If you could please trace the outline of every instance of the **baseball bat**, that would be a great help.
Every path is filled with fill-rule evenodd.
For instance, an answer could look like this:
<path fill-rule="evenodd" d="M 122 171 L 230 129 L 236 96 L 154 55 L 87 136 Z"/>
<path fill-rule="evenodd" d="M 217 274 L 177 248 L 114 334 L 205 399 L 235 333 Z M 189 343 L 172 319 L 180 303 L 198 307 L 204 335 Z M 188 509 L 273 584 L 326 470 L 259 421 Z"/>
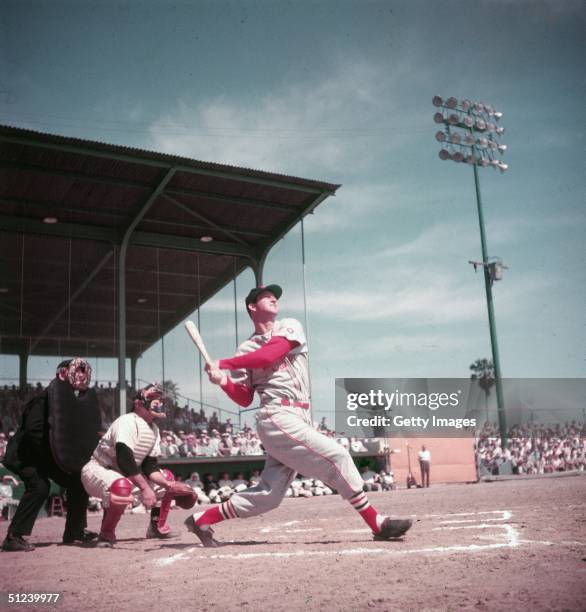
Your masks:
<path fill-rule="evenodd" d="M 185 324 L 186 329 L 192 340 L 200 352 L 207 364 L 211 366 L 212 365 L 212 361 L 206 349 L 202 338 L 197 328 L 191 320 L 187 320 Z"/>

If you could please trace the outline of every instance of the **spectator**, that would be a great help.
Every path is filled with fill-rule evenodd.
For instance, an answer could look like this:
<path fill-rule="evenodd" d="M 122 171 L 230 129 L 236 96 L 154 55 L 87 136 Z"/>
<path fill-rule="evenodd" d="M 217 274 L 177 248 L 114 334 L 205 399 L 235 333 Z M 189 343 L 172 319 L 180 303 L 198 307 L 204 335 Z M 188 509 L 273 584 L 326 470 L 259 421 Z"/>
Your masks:
<path fill-rule="evenodd" d="M 430 472 L 431 454 L 424 444 L 421 448 L 418 454 L 418 456 L 421 474 L 421 481 L 422 487 L 430 487 Z"/>
<path fill-rule="evenodd" d="M 233 442 L 229 433 L 225 432 L 221 435 L 220 441 L 218 445 L 218 455 L 224 457 L 232 455 Z"/>
<path fill-rule="evenodd" d="M 250 437 L 247 442 L 246 449 L 246 455 L 260 455 L 264 454 L 260 441 L 256 432 L 251 432 Z"/>
<path fill-rule="evenodd" d="M 364 491 L 378 491 L 382 490 L 382 486 L 378 475 L 370 469 L 368 465 L 366 465 L 359 469 L 364 483 Z"/>
<path fill-rule="evenodd" d="M 242 490 L 248 488 L 248 482 L 244 477 L 244 473 L 240 472 L 236 474 L 236 475 L 232 482 L 233 482 L 234 489 L 237 491 Z"/>
<path fill-rule="evenodd" d="M 350 451 L 354 453 L 367 452 L 367 448 L 364 445 L 361 440 L 355 437 L 351 437 L 350 440 Z"/>
<path fill-rule="evenodd" d="M 213 428 L 209 443 L 211 451 L 211 456 L 219 456 L 219 445 L 221 441 L 221 437 L 219 431 Z"/>
<path fill-rule="evenodd" d="M 380 481 L 383 491 L 387 491 L 394 490 L 396 487 L 394 479 L 394 475 L 393 471 L 387 472 L 383 469 L 380 473 Z"/>
<path fill-rule="evenodd" d="M 256 485 L 260 482 L 261 478 L 261 470 L 257 469 L 254 469 L 250 477 L 249 484 L 251 487 Z"/>
<path fill-rule="evenodd" d="M 234 488 L 234 484 L 229 475 L 228 472 L 223 472 L 225 473 L 222 473 L 220 478 L 218 481 L 218 486 L 221 488 L 225 487 Z"/>
<path fill-rule="evenodd" d="M 209 498 L 211 499 L 217 495 L 217 491 L 219 486 L 215 479 L 213 474 L 209 473 L 204 476 L 204 491 Z"/>

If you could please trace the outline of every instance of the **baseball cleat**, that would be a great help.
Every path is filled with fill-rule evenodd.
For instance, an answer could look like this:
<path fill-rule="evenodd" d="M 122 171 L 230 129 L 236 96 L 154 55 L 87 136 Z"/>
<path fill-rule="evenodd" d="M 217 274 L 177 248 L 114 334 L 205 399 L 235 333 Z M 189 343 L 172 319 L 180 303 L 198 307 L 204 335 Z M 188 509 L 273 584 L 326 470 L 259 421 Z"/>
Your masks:
<path fill-rule="evenodd" d="M 204 547 L 219 547 L 221 544 L 213 536 L 214 531 L 210 525 L 197 526 L 192 515 L 189 515 L 184 522 L 184 524 L 188 530 L 199 538 Z"/>
<path fill-rule="evenodd" d="M 8 552 L 28 552 L 32 551 L 36 548 L 21 536 L 17 536 L 8 534 L 5 539 L 2 545 L 2 550 Z"/>
<path fill-rule="evenodd" d="M 159 528 L 156 522 L 151 521 L 147 529 L 146 536 L 147 539 L 167 539 L 178 536 L 177 534 L 171 530 L 171 529 L 167 524 Z"/>
<path fill-rule="evenodd" d="M 392 519 L 386 516 L 382 523 L 380 532 L 376 533 L 373 538 L 375 540 L 386 540 L 398 538 L 405 534 L 412 526 L 412 520 L 408 519 Z"/>
<path fill-rule="evenodd" d="M 114 548 L 114 546 L 116 542 L 116 540 L 109 540 L 100 535 L 95 543 L 95 547 L 98 548 Z"/>
<path fill-rule="evenodd" d="M 64 545 L 67 545 L 79 543 L 87 545 L 92 542 L 98 538 L 98 533 L 87 530 L 84 529 L 81 533 L 72 534 L 64 534 L 62 541 Z"/>

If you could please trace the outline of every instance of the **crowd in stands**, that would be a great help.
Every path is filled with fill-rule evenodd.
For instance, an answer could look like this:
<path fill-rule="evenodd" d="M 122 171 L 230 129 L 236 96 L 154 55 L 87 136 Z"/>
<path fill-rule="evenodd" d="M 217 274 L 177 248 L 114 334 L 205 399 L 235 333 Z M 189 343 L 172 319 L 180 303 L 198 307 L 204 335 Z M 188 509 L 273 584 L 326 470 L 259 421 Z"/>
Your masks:
<path fill-rule="evenodd" d="M 503 449 L 497 427 L 486 423 L 477 440 L 476 453 L 479 470 L 493 474 L 503 473 L 509 465 L 512 474 L 543 474 L 575 470 L 586 471 L 586 429 L 584 425 L 573 421 L 569 423 L 548 425 L 532 424 L 520 425 L 511 427 L 508 434 L 509 446 Z"/>
<path fill-rule="evenodd" d="M 553 425 L 527 424 L 512 427 L 509 432 L 509 448 L 503 450 L 497 427 L 487 423 L 476 438 L 476 457 L 480 472 L 494 474 L 506 472 L 506 465 L 513 474 L 543 474 L 562 471 L 586 469 L 586 429 L 583 423 L 573 422 Z M 168 402 L 166 419 L 160 423 L 161 435 L 161 450 L 164 458 L 225 457 L 264 455 L 264 450 L 256 433 L 246 424 L 239 431 L 228 417 L 222 422 L 215 411 L 210 417 L 202 410 L 193 410 L 187 405 L 179 406 L 177 402 Z M 43 390 L 43 385 L 30 385 L 22 392 L 15 386 L 0 387 L 0 462 L 8 439 L 18 429 L 23 406 L 31 398 Z M 117 416 L 118 389 L 115 385 L 96 385 L 104 431 Z M 365 440 L 338 434 L 329 428 L 324 417 L 315 427 L 355 454 L 373 451 L 375 440 Z M 302 491 L 313 491 L 312 494 L 328 494 L 322 483 L 308 484 L 307 479 L 300 479 L 302 486 L 295 484 L 290 491 L 291 496 L 308 496 Z M 384 472 L 376 474 L 376 479 L 364 479 L 369 490 L 392 488 L 392 476 Z M 130 403 L 135 392 L 129 387 L 126 393 Z M 244 485 L 239 481 L 236 486 Z"/>
<path fill-rule="evenodd" d="M 246 424 L 238 432 L 230 417 L 221 420 L 215 410 L 209 417 L 204 410 L 193 410 L 187 405 L 181 406 L 176 402 L 169 402 L 166 406 L 166 418 L 158 422 L 161 433 L 161 449 L 163 458 L 219 457 L 259 455 L 264 455 L 264 450 L 256 433 Z M 22 394 L 17 386 L 5 386 L 0 391 L 0 461 L 4 454 L 3 449 L 7 439 L 19 426 L 23 406 L 29 399 L 42 392 L 44 387 L 40 383 L 28 386 Z M 95 385 L 101 413 L 103 430 L 107 430 L 117 416 L 118 387 L 110 383 Z M 327 426 L 325 417 L 315 427 L 326 435 L 336 439 L 338 443 L 354 453 L 366 452 L 371 449 L 367 448 L 368 441 L 337 434 Z M 129 407 L 135 392 L 129 385 L 127 392 Z"/>

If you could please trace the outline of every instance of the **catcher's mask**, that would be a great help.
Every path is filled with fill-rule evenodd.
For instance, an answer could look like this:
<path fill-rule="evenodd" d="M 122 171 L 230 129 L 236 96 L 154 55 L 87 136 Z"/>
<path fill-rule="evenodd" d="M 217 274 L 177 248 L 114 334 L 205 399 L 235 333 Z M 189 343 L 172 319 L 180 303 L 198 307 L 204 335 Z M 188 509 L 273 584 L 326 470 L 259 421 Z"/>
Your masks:
<path fill-rule="evenodd" d="M 66 379 L 74 390 L 79 391 L 83 391 L 87 390 L 91 383 L 92 369 L 90 365 L 84 358 L 77 357 L 66 362 L 62 362 L 59 364 L 58 371 L 63 371 Z"/>
<path fill-rule="evenodd" d="M 159 383 L 152 383 L 139 391 L 135 399 L 141 401 L 146 409 L 158 415 L 165 414 L 165 400 L 163 388 Z"/>

